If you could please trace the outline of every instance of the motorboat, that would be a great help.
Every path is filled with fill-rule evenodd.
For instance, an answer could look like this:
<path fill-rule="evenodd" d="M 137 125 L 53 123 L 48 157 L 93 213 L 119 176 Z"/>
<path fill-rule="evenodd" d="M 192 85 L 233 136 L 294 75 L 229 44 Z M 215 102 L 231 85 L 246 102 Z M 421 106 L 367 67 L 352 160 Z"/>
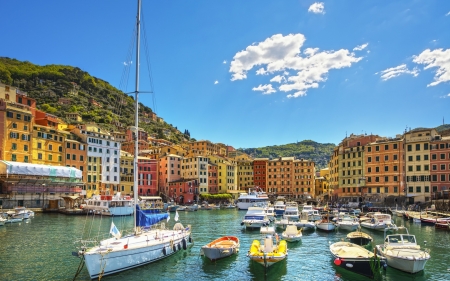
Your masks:
<path fill-rule="evenodd" d="M 341 229 L 344 230 L 353 231 L 357 229 L 360 225 L 357 219 L 348 215 L 344 215 L 343 217 L 338 217 L 340 218 L 336 221 L 336 225 L 341 231 Z"/>
<path fill-rule="evenodd" d="M 265 212 L 267 216 L 270 221 L 274 221 L 276 216 L 275 214 L 274 207 L 271 205 L 264 207 Z"/>
<path fill-rule="evenodd" d="M 262 226 L 260 229 L 260 233 L 263 234 L 268 234 L 275 235 L 276 231 L 275 232 L 275 227 L 271 226 Z"/>
<path fill-rule="evenodd" d="M 95 195 L 90 198 L 85 200 L 86 205 L 82 208 L 85 212 L 98 214 L 110 216 L 123 216 L 132 215 L 134 212 L 134 200 L 129 196 L 122 196 L 119 191 L 116 195 Z"/>
<path fill-rule="evenodd" d="M 7 221 L 7 219 L 3 218 L 5 217 L 0 216 L 0 226 L 3 226 Z"/>
<path fill-rule="evenodd" d="M 358 231 L 351 232 L 347 234 L 347 238 L 351 243 L 356 244 L 361 246 L 365 246 L 370 244 L 371 242 L 372 244 L 373 239 L 370 235 L 366 233 L 361 231 L 359 227 Z"/>
<path fill-rule="evenodd" d="M 285 197 L 281 196 L 278 196 L 273 206 L 274 206 L 275 214 L 277 216 L 281 216 L 285 213 L 286 201 Z"/>
<path fill-rule="evenodd" d="M 246 228 L 260 228 L 263 226 L 269 225 L 270 222 L 267 216 L 263 207 L 249 207 L 245 216 L 241 223 L 241 225 L 245 225 Z"/>
<path fill-rule="evenodd" d="M 348 242 L 338 242 L 330 245 L 330 251 L 334 259 L 334 264 L 337 266 L 345 269 L 365 276 L 371 278 L 380 270 L 386 266 L 386 259 L 381 256 L 377 256 L 372 252 L 356 244 Z M 380 267 L 376 269 L 375 273 L 372 269 L 372 266 L 377 263 L 373 262 L 379 258 L 380 262 Z"/>
<path fill-rule="evenodd" d="M 299 215 L 298 204 L 295 202 L 287 202 L 285 207 L 285 211 L 283 215 L 283 218 L 292 221 L 298 221 L 299 219 Z"/>
<path fill-rule="evenodd" d="M 12 217 L 15 218 L 19 218 L 28 219 L 34 217 L 35 214 L 34 211 L 32 211 L 23 206 L 19 206 L 14 208 L 14 212 L 15 212 Z"/>
<path fill-rule="evenodd" d="M 187 205 L 186 207 L 186 211 L 196 211 L 198 210 L 198 206 L 197 204 L 193 204 L 191 205 Z"/>
<path fill-rule="evenodd" d="M 302 229 L 298 230 L 296 226 L 294 225 L 289 225 L 285 228 L 287 229 L 281 234 L 281 238 L 287 241 L 288 242 L 293 242 L 300 241 L 302 237 Z"/>
<path fill-rule="evenodd" d="M 302 208 L 301 214 L 307 214 L 308 218 L 308 220 L 312 221 L 316 221 L 321 219 L 322 217 L 319 211 L 315 209 L 314 210 L 312 205 L 310 205 L 304 204 Z"/>
<path fill-rule="evenodd" d="M 394 231 L 397 230 L 397 226 L 392 222 L 391 217 L 389 214 L 384 214 L 377 212 L 378 213 L 374 213 L 372 218 L 365 220 L 360 223 L 361 227 L 363 227 L 380 231 L 385 231 L 385 229 Z"/>
<path fill-rule="evenodd" d="M 405 212 L 405 210 L 401 209 L 399 209 L 396 205 L 396 208 L 394 209 L 389 209 L 393 216 L 399 217 L 403 217 L 403 216 Z"/>
<path fill-rule="evenodd" d="M 258 240 L 254 240 L 251 245 L 250 249 L 247 255 L 251 260 L 256 262 L 262 265 L 267 268 L 274 264 L 283 260 L 287 257 L 288 253 L 287 242 L 284 240 L 278 241 L 274 241 L 275 239 L 278 240 L 271 235 L 267 235 L 262 242 L 263 244 Z M 276 234 L 275 237 L 279 237 Z"/>
<path fill-rule="evenodd" d="M 410 273 L 416 273 L 422 271 L 430 257 L 429 250 L 422 250 L 416 241 L 415 235 L 411 235 L 406 228 L 402 227 L 399 229 L 406 229 L 406 234 L 394 234 L 385 236 L 384 244 L 376 246 L 378 253 L 387 259 L 388 266 Z"/>
<path fill-rule="evenodd" d="M 262 190 L 262 189 L 258 187 L 253 187 L 255 188 L 249 188 L 249 189 L 248 193 L 240 193 L 236 204 L 239 210 L 246 210 L 250 207 L 254 206 L 256 202 L 256 204 L 268 205 L 269 201 L 269 199 L 267 193 Z"/>
<path fill-rule="evenodd" d="M 336 225 L 333 221 L 329 219 L 329 216 L 323 216 L 321 220 L 315 221 L 316 228 L 320 229 L 321 230 L 327 231 L 331 231 L 335 230 L 336 226 Z"/>
<path fill-rule="evenodd" d="M 221 208 L 228 209 L 235 209 L 236 207 L 236 205 L 231 203 L 230 203 L 226 205 L 221 206 L 223 207 Z"/>
<path fill-rule="evenodd" d="M 177 211 L 186 211 L 186 206 L 179 206 L 177 209 Z"/>
<path fill-rule="evenodd" d="M 235 236 L 223 236 L 201 247 L 201 255 L 203 255 L 210 259 L 211 261 L 215 261 L 219 259 L 227 257 L 238 253 L 240 245 L 239 238 Z"/>

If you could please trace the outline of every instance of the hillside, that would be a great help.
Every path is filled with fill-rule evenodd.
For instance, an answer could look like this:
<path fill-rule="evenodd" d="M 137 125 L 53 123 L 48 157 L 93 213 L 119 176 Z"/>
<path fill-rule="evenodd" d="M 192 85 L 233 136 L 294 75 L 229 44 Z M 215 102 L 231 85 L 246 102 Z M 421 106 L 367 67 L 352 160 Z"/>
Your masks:
<path fill-rule="evenodd" d="M 46 112 L 57 116 L 68 123 L 65 114 L 69 112 L 78 114 L 83 118 L 83 122 L 94 122 L 105 129 L 110 130 L 119 130 L 128 126 L 134 125 L 134 98 L 117 89 L 105 81 L 92 76 L 79 68 L 61 65 L 49 65 L 41 66 L 4 57 L 0 57 L 0 82 L 16 87 L 37 101 L 37 108 Z M 189 134 L 184 135 L 175 127 L 164 122 L 154 122 L 148 117 L 138 125 L 151 135 L 178 143 L 185 138 L 189 139 Z M 151 116 L 152 109 L 140 103 L 140 117 Z M 60 98 L 64 98 L 67 104 L 60 103 Z M 92 99 L 99 105 L 93 104 Z"/>
<path fill-rule="evenodd" d="M 333 150 L 336 145 L 331 143 L 323 144 L 315 142 L 311 140 L 305 140 L 300 142 L 282 145 L 269 146 L 258 148 L 253 148 L 239 149 L 239 150 L 252 156 L 256 158 L 265 158 L 288 157 L 294 157 L 299 159 L 311 160 L 315 162 L 318 170 L 327 167 L 329 159 L 333 152 Z"/>

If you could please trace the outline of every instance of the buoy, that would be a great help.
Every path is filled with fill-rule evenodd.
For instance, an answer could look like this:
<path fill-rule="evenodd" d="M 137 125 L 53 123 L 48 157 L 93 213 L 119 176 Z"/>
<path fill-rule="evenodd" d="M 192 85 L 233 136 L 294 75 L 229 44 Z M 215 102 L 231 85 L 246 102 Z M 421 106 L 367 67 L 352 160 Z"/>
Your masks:
<path fill-rule="evenodd" d="M 341 264 L 341 260 L 338 258 L 337 257 L 334 261 L 334 264 L 338 266 L 342 265 Z"/>

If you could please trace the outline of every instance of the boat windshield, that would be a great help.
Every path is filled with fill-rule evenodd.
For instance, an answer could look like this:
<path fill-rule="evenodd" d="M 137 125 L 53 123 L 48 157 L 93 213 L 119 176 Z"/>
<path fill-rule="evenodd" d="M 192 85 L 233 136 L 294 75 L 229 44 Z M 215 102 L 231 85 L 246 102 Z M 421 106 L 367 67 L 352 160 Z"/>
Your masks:
<path fill-rule="evenodd" d="M 403 235 L 403 242 L 406 243 L 412 243 L 416 244 L 415 236 L 413 235 Z"/>

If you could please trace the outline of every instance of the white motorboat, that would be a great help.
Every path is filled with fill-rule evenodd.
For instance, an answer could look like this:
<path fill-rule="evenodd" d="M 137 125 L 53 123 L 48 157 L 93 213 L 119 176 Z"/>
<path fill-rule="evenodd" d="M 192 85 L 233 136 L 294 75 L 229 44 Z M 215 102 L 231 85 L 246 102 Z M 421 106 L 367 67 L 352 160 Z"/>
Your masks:
<path fill-rule="evenodd" d="M 186 207 L 186 211 L 190 212 L 191 211 L 197 211 L 198 209 L 198 205 L 196 204 L 192 204 L 194 205 L 187 205 Z"/>
<path fill-rule="evenodd" d="M 263 207 L 249 207 L 245 216 L 241 223 L 241 225 L 245 225 L 245 227 L 250 229 L 255 228 L 262 228 L 260 227 L 269 225 L 270 221 L 267 216 Z"/>
<path fill-rule="evenodd" d="M 283 218 L 292 221 L 299 221 L 299 217 L 300 217 L 299 213 L 298 204 L 295 202 L 287 202 L 285 207 L 285 211 L 283 215 Z"/>
<path fill-rule="evenodd" d="M 134 200 L 129 196 L 122 196 L 119 191 L 116 195 L 95 195 L 90 198 L 85 200 L 86 205 L 83 208 L 86 212 L 109 216 L 123 216 L 132 215 L 134 212 Z"/>
<path fill-rule="evenodd" d="M 12 218 L 19 218 L 28 219 L 34 217 L 35 214 L 34 211 L 32 211 L 28 209 L 25 207 L 19 207 L 21 206 L 13 208 L 15 212 L 12 216 Z"/>
<path fill-rule="evenodd" d="M 78 242 L 78 250 L 72 254 L 82 259 L 75 275 L 76 277 L 83 268 L 84 262 L 91 279 L 98 278 L 141 266 L 166 258 L 178 252 L 182 249 L 187 249 L 192 242 L 191 233 L 191 226 L 184 227 L 181 223 L 175 223 L 172 229 L 166 228 L 165 223 L 160 221 L 168 219 L 169 214 L 160 209 L 141 210 L 137 201 L 138 183 L 138 169 L 134 169 L 133 199 L 134 227 L 129 233 L 119 231 L 112 220 L 109 232 L 112 237 L 102 240 L 98 239 L 107 233 L 99 227 L 99 232 L 91 235 L 91 223 L 86 223 L 82 233 L 83 237 Z M 136 64 L 136 75 L 135 100 L 135 123 L 134 130 L 138 130 L 139 90 L 139 72 L 140 62 L 139 58 L 140 44 L 141 6 L 141 0 L 138 0 L 136 23 Z M 135 150 L 133 163 L 134 167 L 138 167 L 138 138 L 134 138 L 134 146 Z M 94 220 L 92 223 L 99 223 L 105 220 L 95 220 L 96 216 L 89 216 Z M 174 220 L 178 221 L 178 212 Z"/>
<path fill-rule="evenodd" d="M 267 234 L 274 235 L 276 233 L 275 228 L 276 227 L 268 226 L 263 226 L 262 228 L 261 226 L 260 233 L 263 234 Z"/>
<path fill-rule="evenodd" d="M 250 188 L 248 193 L 240 193 L 237 204 L 236 204 L 239 210 L 248 210 L 248 208 L 254 206 L 255 204 L 262 205 L 266 205 L 266 207 L 269 203 L 269 199 L 267 193 L 262 190 L 262 189 L 258 187 L 253 187 L 255 188 Z"/>
<path fill-rule="evenodd" d="M 285 213 L 286 201 L 285 197 L 281 196 L 278 196 L 274 204 L 275 216 L 281 216 Z"/>
<path fill-rule="evenodd" d="M 0 226 L 3 226 L 7 221 L 7 219 L 2 216 L 0 216 Z"/>
<path fill-rule="evenodd" d="M 330 220 L 328 215 L 324 216 L 323 216 L 321 220 L 315 221 L 315 224 L 318 229 L 326 231 L 331 231 L 335 230 L 336 226 L 336 224 L 331 220 Z"/>
<path fill-rule="evenodd" d="M 266 206 L 264 209 L 267 216 L 270 221 L 274 221 L 275 219 L 275 214 L 274 207 L 272 206 Z"/>
<path fill-rule="evenodd" d="M 360 225 L 357 219 L 348 215 L 344 215 L 343 217 L 339 217 L 337 221 L 336 220 L 336 224 L 338 228 L 339 229 L 351 231 L 355 231 Z"/>
<path fill-rule="evenodd" d="M 298 230 L 296 226 L 294 225 L 289 225 L 285 228 L 287 229 L 281 234 L 282 239 L 283 239 L 289 242 L 293 242 L 300 241 L 302 237 L 302 229 Z"/>
<path fill-rule="evenodd" d="M 400 229 L 406 229 L 406 234 L 394 234 L 385 236 L 384 244 L 376 246 L 378 253 L 386 258 L 389 266 L 409 273 L 416 273 L 422 271 L 430 257 L 428 250 L 422 250 L 416 241 L 415 235 L 409 234 L 406 228 L 402 227 Z"/>
<path fill-rule="evenodd" d="M 389 214 L 383 214 L 378 212 L 373 214 L 372 218 L 365 220 L 360 223 L 361 227 L 363 227 L 380 231 L 385 231 L 385 229 L 394 231 L 397 230 L 397 226 L 392 222 L 391 217 Z"/>
<path fill-rule="evenodd" d="M 319 212 L 318 210 L 313 209 L 313 206 L 311 205 L 304 204 L 301 213 L 303 214 L 307 214 L 308 218 L 308 220 L 312 221 L 316 221 L 321 219 L 322 217 Z"/>

